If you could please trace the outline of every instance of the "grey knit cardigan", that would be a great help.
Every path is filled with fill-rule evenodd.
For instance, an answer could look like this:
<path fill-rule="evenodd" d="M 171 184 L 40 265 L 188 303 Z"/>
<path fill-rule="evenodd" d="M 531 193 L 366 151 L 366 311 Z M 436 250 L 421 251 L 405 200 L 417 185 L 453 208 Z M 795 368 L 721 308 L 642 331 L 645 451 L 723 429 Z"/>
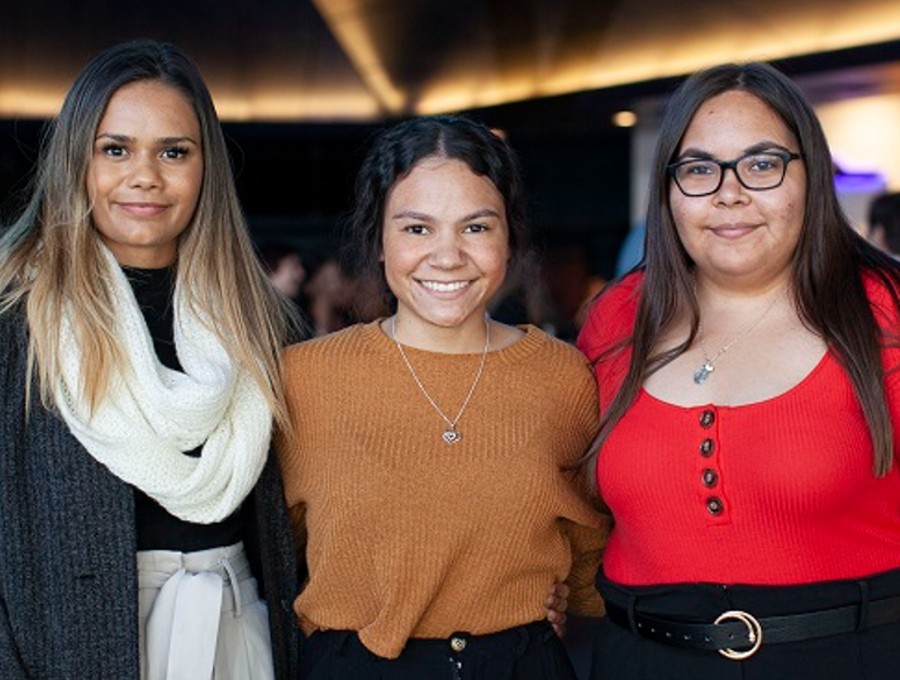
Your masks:
<path fill-rule="evenodd" d="M 60 418 L 42 408 L 38 398 L 25 416 L 26 328 L 22 314 L 16 311 L 0 315 L 0 679 L 5 680 L 139 680 L 136 550 L 133 489 L 96 462 L 80 445 Z M 270 456 L 261 478 L 245 504 L 245 543 L 268 604 L 277 679 L 296 679 L 300 637 L 290 606 L 299 588 L 296 556 L 284 503 L 283 490 L 274 456 Z"/>

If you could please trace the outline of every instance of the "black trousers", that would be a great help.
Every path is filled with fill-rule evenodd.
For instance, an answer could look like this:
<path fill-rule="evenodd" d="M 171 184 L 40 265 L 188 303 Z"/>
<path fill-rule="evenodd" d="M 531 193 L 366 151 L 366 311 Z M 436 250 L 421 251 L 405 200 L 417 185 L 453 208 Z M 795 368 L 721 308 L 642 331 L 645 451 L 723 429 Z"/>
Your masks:
<path fill-rule="evenodd" d="M 398 659 L 387 659 L 376 656 L 362 645 L 355 631 L 321 631 L 313 633 L 305 642 L 301 663 L 300 680 L 576 680 L 576 675 L 563 645 L 547 622 L 541 621 L 486 635 L 470 635 L 462 632 L 443 639 L 410 639 Z"/>
<path fill-rule="evenodd" d="M 900 622 L 821 638 L 767 645 L 764 638 L 759 651 L 744 661 L 729 660 L 716 652 L 680 648 L 649 640 L 605 618 L 600 624 L 593 644 L 591 680 L 897 680 L 900 676 Z M 598 576 L 597 587 L 608 603 L 658 617 L 696 623 L 711 623 L 720 614 L 729 610 L 743 610 L 759 618 L 817 611 L 889 597 L 900 593 L 900 569 L 864 579 L 781 587 L 727 586 L 711 584 L 672 585 L 648 587 L 625 587 Z"/>

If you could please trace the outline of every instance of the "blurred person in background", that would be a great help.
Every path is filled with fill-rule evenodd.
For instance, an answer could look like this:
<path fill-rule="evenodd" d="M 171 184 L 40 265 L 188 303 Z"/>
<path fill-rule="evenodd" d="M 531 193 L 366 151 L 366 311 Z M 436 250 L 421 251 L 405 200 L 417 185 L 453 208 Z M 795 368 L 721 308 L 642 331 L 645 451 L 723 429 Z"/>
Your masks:
<path fill-rule="evenodd" d="M 900 193 L 885 193 L 874 198 L 870 205 L 868 216 L 868 238 L 872 243 L 885 252 L 895 257 L 900 257 Z"/>
<path fill-rule="evenodd" d="M 307 310 L 316 336 L 321 336 L 344 328 L 355 323 L 353 308 L 355 292 L 355 281 L 345 272 L 337 255 L 326 255 L 311 266 L 308 279 L 302 289 L 307 301 Z"/>
<path fill-rule="evenodd" d="M 258 247 L 259 255 L 274 287 L 287 298 L 298 303 L 307 274 L 301 254 L 298 250 L 289 244 L 278 242 L 266 242 Z"/>

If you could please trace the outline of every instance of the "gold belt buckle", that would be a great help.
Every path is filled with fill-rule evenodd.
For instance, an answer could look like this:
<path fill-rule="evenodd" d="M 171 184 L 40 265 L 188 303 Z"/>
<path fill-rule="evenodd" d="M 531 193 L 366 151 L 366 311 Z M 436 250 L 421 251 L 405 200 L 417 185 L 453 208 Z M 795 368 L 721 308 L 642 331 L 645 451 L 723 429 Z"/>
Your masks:
<path fill-rule="evenodd" d="M 748 638 L 752 645 L 749 649 L 743 650 L 736 650 L 729 648 L 718 650 L 719 654 L 731 660 L 743 660 L 748 658 L 755 654 L 759 649 L 763 640 L 763 632 L 762 627 L 758 620 L 749 613 L 739 610 L 732 610 L 722 613 L 713 623 L 718 624 L 724 621 L 729 620 L 736 620 L 742 622 L 747 626 L 749 633 Z"/>

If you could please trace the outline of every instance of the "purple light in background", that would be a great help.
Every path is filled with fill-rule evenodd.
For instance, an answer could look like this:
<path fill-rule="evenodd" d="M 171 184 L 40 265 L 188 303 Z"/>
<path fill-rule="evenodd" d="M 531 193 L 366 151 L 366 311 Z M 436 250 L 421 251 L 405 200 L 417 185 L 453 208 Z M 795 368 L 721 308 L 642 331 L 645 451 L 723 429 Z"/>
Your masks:
<path fill-rule="evenodd" d="M 885 176 L 877 172 L 855 173 L 839 172 L 835 173 L 835 187 L 837 192 L 842 193 L 870 193 L 883 191 L 887 185 Z"/>
<path fill-rule="evenodd" d="M 854 165 L 843 160 L 833 159 L 833 165 L 835 188 L 838 193 L 847 193 L 860 194 L 880 192 L 886 190 L 887 182 L 885 175 L 877 170 L 864 167 L 851 169 L 848 165 Z"/>

